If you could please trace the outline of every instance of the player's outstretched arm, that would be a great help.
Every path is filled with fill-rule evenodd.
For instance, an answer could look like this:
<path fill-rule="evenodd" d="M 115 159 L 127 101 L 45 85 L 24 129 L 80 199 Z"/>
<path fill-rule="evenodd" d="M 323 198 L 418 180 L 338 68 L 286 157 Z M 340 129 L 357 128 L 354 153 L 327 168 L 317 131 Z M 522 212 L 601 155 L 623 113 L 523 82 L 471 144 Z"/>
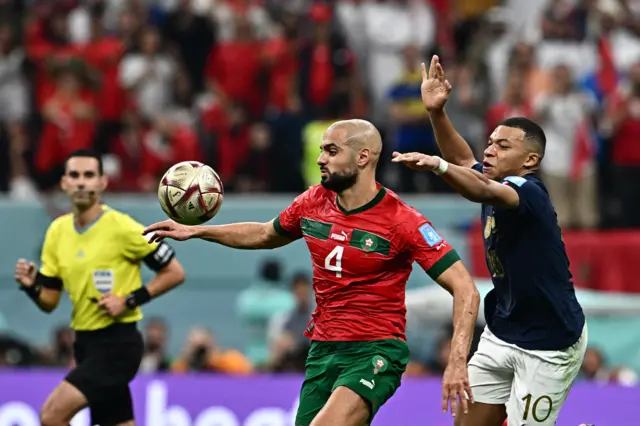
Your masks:
<path fill-rule="evenodd" d="M 520 200 L 517 191 L 507 185 L 492 180 L 472 169 L 451 164 L 436 156 L 430 156 L 419 153 L 407 153 L 403 154 L 394 152 L 392 161 L 401 163 L 414 170 L 431 171 L 439 175 L 460 194 L 469 200 L 474 202 L 490 204 L 496 206 L 514 209 L 518 208 Z"/>
<path fill-rule="evenodd" d="M 421 64 L 422 72 L 422 81 L 421 90 L 423 103 L 429 115 L 438 146 L 445 160 L 454 164 L 465 167 L 471 167 L 477 162 L 474 157 L 473 153 L 468 144 L 455 129 L 444 110 L 445 105 L 452 87 L 446 78 L 441 64 L 440 64 L 438 56 L 433 56 L 428 71 L 427 70 L 425 64 Z"/>
<path fill-rule="evenodd" d="M 169 220 L 151 225 L 144 230 L 143 234 L 150 236 L 149 241 L 153 242 L 168 238 L 180 241 L 197 238 L 217 243 L 229 247 L 240 249 L 272 249 L 289 244 L 293 240 L 277 233 L 273 221 L 263 223 L 253 222 L 238 223 L 225 225 L 205 226 L 185 226 Z"/>
<path fill-rule="evenodd" d="M 453 322 L 454 328 L 448 365 L 443 378 L 443 396 L 442 407 L 445 412 L 450 402 L 451 412 L 455 413 L 458 398 L 462 406 L 463 412 L 467 413 L 467 403 L 465 392 L 469 395 L 471 402 L 473 400 L 466 367 L 471 343 L 477 319 L 480 300 L 480 295 L 472 278 L 461 261 L 457 261 L 436 278 L 436 282 L 453 295 L 454 303 Z"/>

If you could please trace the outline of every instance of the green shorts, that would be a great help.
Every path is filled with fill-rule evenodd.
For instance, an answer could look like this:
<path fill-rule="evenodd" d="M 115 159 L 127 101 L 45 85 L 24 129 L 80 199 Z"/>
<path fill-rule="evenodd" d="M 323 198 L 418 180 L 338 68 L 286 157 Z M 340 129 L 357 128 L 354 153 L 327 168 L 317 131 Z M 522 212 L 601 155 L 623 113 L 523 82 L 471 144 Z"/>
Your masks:
<path fill-rule="evenodd" d="M 295 426 L 308 426 L 326 403 L 334 389 L 340 386 L 345 386 L 358 394 L 370 405 L 371 413 L 370 422 L 378 410 L 395 392 L 401 384 L 401 379 L 409 359 L 409 350 L 406 341 L 394 339 L 362 342 L 337 342 L 313 341 L 305 366 L 305 378 L 301 391 Z"/>

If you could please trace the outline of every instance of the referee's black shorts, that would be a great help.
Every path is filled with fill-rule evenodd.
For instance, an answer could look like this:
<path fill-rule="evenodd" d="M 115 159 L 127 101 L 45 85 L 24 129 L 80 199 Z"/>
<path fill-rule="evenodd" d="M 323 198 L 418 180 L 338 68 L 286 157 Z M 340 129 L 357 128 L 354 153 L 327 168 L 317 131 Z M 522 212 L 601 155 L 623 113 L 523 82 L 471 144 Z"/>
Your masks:
<path fill-rule="evenodd" d="M 143 339 L 134 322 L 126 324 L 115 324 L 104 329 L 93 331 L 76 331 L 76 338 L 74 346 L 76 366 L 64 379 L 81 391 L 87 399 L 91 413 L 91 425 L 111 425 L 133 420 L 133 407 L 129 384 L 136 375 L 143 356 Z"/>

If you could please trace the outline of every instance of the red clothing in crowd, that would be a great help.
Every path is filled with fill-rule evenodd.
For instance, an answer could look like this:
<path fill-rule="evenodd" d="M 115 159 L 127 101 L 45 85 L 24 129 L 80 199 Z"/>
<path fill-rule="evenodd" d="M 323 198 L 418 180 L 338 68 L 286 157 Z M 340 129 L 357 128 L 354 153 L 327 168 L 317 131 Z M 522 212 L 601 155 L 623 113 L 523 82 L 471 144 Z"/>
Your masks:
<path fill-rule="evenodd" d="M 269 71 L 268 96 L 268 104 L 280 110 L 287 110 L 294 90 L 292 83 L 298 71 L 298 58 L 296 53 L 295 42 L 286 40 L 283 36 L 272 39 L 265 44 L 265 55 L 267 62 L 270 66 Z"/>
<path fill-rule="evenodd" d="M 261 46 L 259 42 L 226 41 L 219 44 L 211 50 L 206 67 L 206 73 L 207 79 L 218 84 L 227 98 L 244 103 L 253 113 L 259 113 L 263 104 L 258 78 L 261 68 Z"/>
<path fill-rule="evenodd" d="M 203 156 L 196 134 L 189 126 L 177 126 L 169 139 L 161 137 L 159 133 L 149 130 L 141 130 L 137 133 L 121 134 L 112 145 L 112 153 L 117 156 L 120 162 L 120 175 L 112 178 L 111 189 L 116 190 L 145 190 L 145 180 L 151 180 L 155 182 L 162 176 L 171 165 L 183 161 L 203 161 Z"/>
<path fill-rule="evenodd" d="M 489 134 L 504 120 L 509 117 L 519 116 L 523 116 L 525 117 L 531 115 L 532 111 L 531 105 L 527 102 L 520 105 L 512 105 L 504 101 L 500 101 L 491 106 L 491 107 L 487 112 L 485 117 L 486 129 Z"/>
<path fill-rule="evenodd" d="M 36 167 L 41 172 L 49 171 L 52 167 L 63 164 L 67 156 L 72 152 L 76 150 L 89 148 L 92 146 L 96 125 L 94 120 L 78 119 L 73 112 L 74 105 L 80 101 L 95 107 L 95 99 L 93 93 L 89 91 L 85 91 L 78 94 L 75 99 L 65 98 L 55 94 L 49 98 L 47 102 L 58 102 L 58 115 L 55 121 L 45 121 L 35 161 Z"/>
<path fill-rule="evenodd" d="M 95 70 L 100 72 L 100 88 L 98 97 L 99 99 L 98 105 L 101 119 L 110 121 L 119 119 L 125 106 L 125 92 L 121 87 L 118 80 L 119 64 L 125 49 L 124 43 L 120 39 L 113 37 L 104 37 L 100 39 L 93 41 L 84 47 L 83 56 L 87 61 Z"/>
<path fill-rule="evenodd" d="M 624 96 L 619 93 L 615 93 L 612 97 L 608 106 L 609 111 L 609 115 L 615 115 L 622 112 L 626 109 L 625 117 L 612 137 L 611 143 L 613 148 L 612 157 L 614 163 L 618 165 L 629 166 L 636 166 L 640 165 L 640 143 L 638 140 L 640 133 L 640 98 L 636 97 L 632 98 Z"/>
<path fill-rule="evenodd" d="M 35 92 L 36 106 L 38 110 L 42 109 L 46 101 L 51 97 L 55 90 L 55 82 L 49 74 L 49 67 L 52 61 L 67 59 L 80 56 L 81 50 L 79 47 L 71 45 L 61 45 L 52 43 L 46 40 L 44 36 L 44 25 L 41 21 L 36 21 L 27 25 L 25 38 L 26 52 L 28 57 L 36 65 L 35 86 Z"/>

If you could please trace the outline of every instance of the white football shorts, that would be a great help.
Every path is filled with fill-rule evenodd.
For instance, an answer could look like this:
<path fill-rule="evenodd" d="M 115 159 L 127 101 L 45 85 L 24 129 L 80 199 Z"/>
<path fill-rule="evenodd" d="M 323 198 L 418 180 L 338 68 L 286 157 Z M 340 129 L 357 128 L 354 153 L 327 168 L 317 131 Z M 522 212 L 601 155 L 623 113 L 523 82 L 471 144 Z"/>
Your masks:
<path fill-rule="evenodd" d="M 481 338 L 478 349 L 469 362 L 468 369 L 470 383 L 475 401 L 488 404 L 506 404 L 508 426 L 523 426 L 527 425 L 546 426 L 553 426 L 581 367 L 587 346 L 588 334 L 586 322 L 581 337 L 574 345 L 564 350 L 556 351 L 526 350 L 505 342 L 498 338 L 486 326 Z"/>

